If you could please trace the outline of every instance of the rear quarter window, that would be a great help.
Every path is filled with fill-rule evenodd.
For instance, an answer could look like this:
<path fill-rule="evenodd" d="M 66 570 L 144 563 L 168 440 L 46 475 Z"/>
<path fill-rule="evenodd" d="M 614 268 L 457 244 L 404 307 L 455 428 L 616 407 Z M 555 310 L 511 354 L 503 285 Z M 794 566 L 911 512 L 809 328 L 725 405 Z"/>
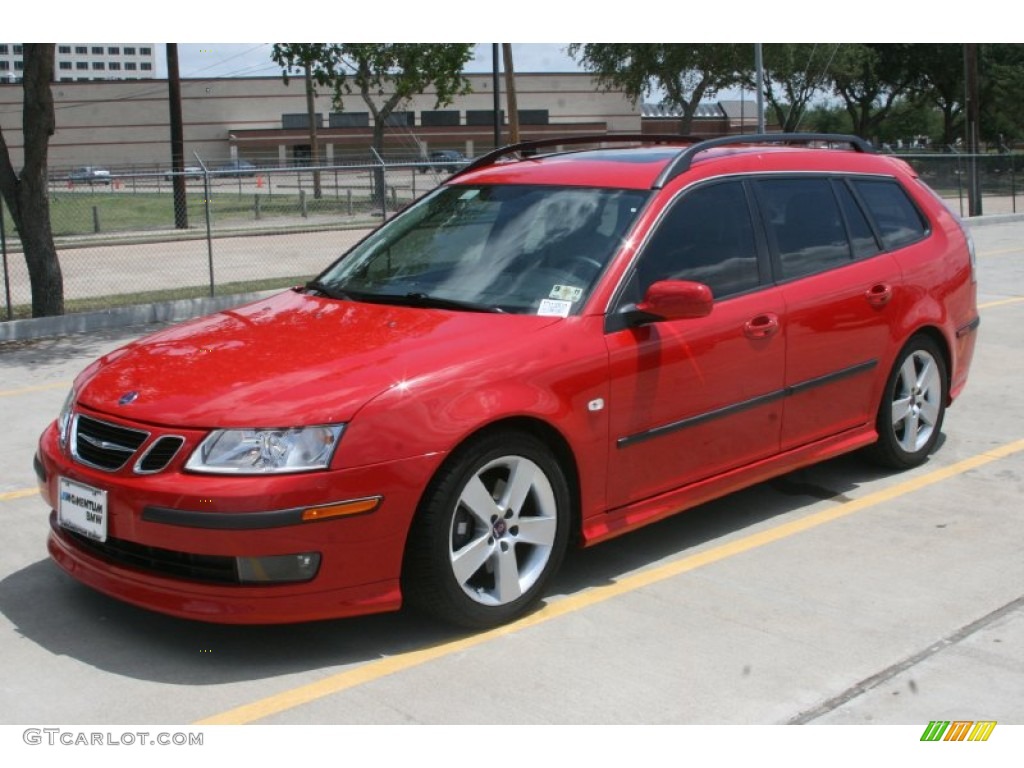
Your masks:
<path fill-rule="evenodd" d="M 876 224 L 885 247 L 890 250 L 902 247 L 925 238 L 929 230 L 927 222 L 904 189 L 896 181 L 860 179 L 853 182 L 854 186 Z"/>

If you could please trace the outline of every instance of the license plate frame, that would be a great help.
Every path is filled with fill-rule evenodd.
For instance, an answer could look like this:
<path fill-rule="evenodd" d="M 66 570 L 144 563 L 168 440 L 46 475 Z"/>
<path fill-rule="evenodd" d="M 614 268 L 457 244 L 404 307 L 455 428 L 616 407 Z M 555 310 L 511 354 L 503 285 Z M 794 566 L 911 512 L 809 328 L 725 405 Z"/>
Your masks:
<path fill-rule="evenodd" d="M 58 488 L 58 505 L 57 514 L 59 523 L 62 527 L 101 543 L 107 541 L 108 523 L 108 514 L 107 491 L 60 476 Z"/>

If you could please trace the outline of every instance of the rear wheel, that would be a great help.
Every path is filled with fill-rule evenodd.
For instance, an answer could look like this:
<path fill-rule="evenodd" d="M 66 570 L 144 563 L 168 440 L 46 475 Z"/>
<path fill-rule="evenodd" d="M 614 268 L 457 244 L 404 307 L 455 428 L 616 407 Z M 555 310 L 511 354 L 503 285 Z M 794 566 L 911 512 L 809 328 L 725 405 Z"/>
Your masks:
<path fill-rule="evenodd" d="M 565 474 L 551 451 L 540 441 L 525 433 L 508 432 L 487 435 L 462 447 L 443 466 L 429 488 L 410 532 L 402 591 L 411 604 L 444 620 L 474 628 L 494 626 L 521 616 L 539 599 L 545 584 L 562 562 L 568 536 L 570 496 Z"/>
<path fill-rule="evenodd" d="M 871 449 L 872 458 L 885 466 L 901 469 L 917 466 L 924 462 L 935 446 L 941 432 L 947 397 L 947 376 L 944 358 L 936 343 L 927 336 L 916 336 L 910 340 L 901 352 L 889 377 L 877 417 L 878 442 Z"/>

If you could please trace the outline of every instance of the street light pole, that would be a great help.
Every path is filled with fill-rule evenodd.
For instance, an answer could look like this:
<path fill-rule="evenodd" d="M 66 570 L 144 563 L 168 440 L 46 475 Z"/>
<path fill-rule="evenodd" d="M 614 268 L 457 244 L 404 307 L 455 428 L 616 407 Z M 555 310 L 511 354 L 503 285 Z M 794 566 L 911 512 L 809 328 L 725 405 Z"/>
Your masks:
<path fill-rule="evenodd" d="M 499 61 L 499 44 L 493 42 L 492 47 L 493 107 L 494 115 L 493 119 L 494 127 L 494 149 L 501 147 L 501 121 L 500 98 Z"/>

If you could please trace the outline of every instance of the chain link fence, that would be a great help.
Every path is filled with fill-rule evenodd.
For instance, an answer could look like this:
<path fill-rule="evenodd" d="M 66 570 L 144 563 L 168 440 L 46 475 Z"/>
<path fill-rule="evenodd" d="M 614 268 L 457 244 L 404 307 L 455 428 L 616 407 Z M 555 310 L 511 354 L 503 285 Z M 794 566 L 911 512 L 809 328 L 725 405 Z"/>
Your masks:
<path fill-rule="evenodd" d="M 63 275 L 66 312 L 71 313 L 161 301 L 267 290 L 303 283 L 320 271 L 381 221 L 440 183 L 454 168 L 454 164 L 373 159 L 321 167 L 264 168 L 241 160 L 228 167 L 208 168 L 199 161 L 184 170 L 184 196 L 176 200 L 172 172 L 155 170 L 98 174 L 76 169 L 53 176 L 50 189 L 50 217 Z M 968 156 L 963 154 L 900 154 L 962 217 L 967 215 L 969 164 L 976 162 L 984 214 L 1016 212 L 1021 159 L 1014 154 Z M 2 242 L 4 303 L 0 321 L 31 316 L 30 285 L 21 247 L 8 212 L 1 205 L 3 220 Z"/>
<path fill-rule="evenodd" d="M 1020 175 L 1024 167 L 1022 156 L 1010 153 L 973 155 L 952 153 L 896 154 L 910 164 L 922 179 L 943 198 L 956 211 L 963 217 L 968 217 L 970 178 L 973 164 L 977 177 L 983 214 L 996 214 L 1017 213 Z"/>
<path fill-rule="evenodd" d="M 108 172 L 104 169 L 75 169 L 52 176 L 50 184 L 51 225 L 63 275 L 66 312 L 71 313 L 141 303 L 266 290 L 301 283 L 314 276 L 381 221 L 437 185 L 451 170 L 423 162 L 390 162 L 382 161 L 318 167 L 263 168 L 241 160 L 229 167 L 209 168 L 199 161 L 178 174 L 167 171 Z M 2 209 L 4 305 L 0 320 L 31 317 L 30 285 L 20 242 L 7 209 Z M 174 175 L 183 176 L 184 194 L 175 196 Z"/>

